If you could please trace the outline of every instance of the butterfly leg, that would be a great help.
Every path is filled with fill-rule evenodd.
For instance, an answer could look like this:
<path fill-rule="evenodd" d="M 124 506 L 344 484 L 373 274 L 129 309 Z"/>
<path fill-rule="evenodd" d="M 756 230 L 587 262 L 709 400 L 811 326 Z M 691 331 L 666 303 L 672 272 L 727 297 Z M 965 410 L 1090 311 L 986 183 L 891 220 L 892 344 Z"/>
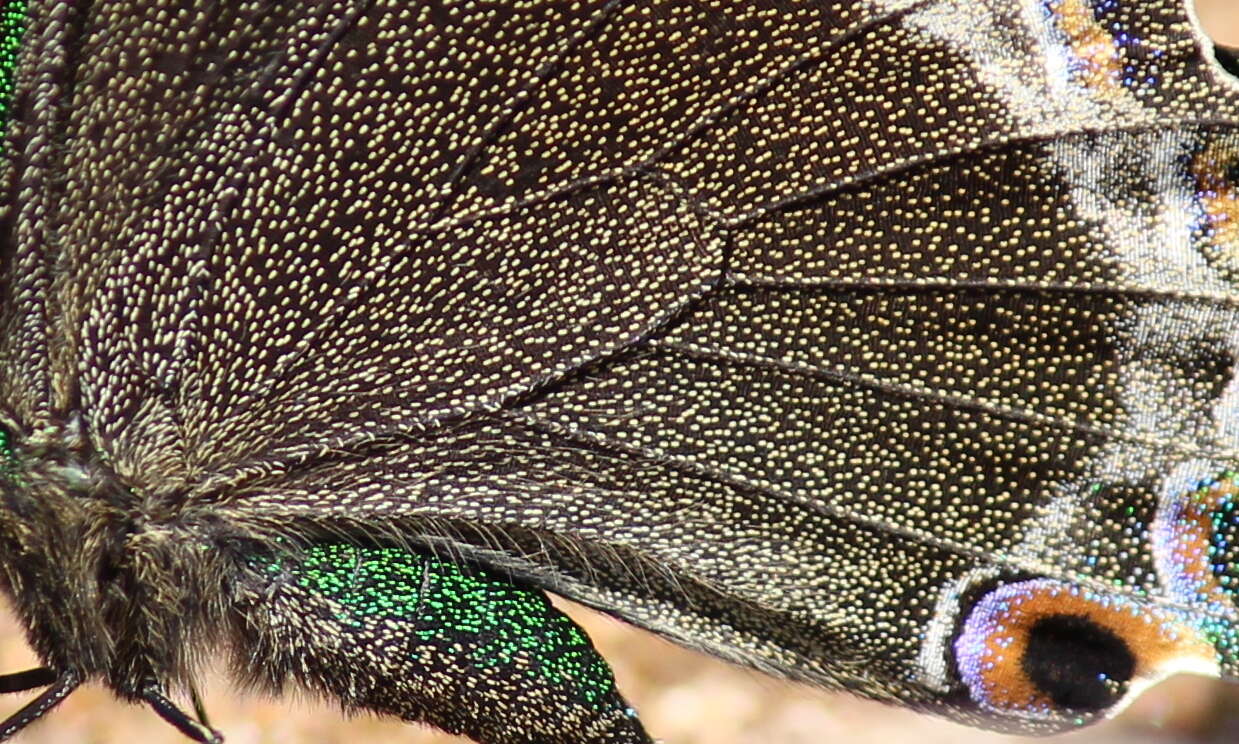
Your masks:
<path fill-rule="evenodd" d="M 57 679 L 56 673 L 48 667 L 40 667 L 20 672 L 0 675 L 0 694 L 26 691 L 38 687 L 42 687 L 53 684 Z"/>
<path fill-rule="evenodd" d="M 195 720 L 179 708 L 165 696 L 160 686 L 154 682 L 148 682 L 140 692 L 141 699 L 148 703 L 159 716 L 176 728 L 187 737 L 201 744 L 222 744 L 223 738 L 221 734 L 203 723 Z"/>
<path fill-rule="evenodd" d="M 206 727 L 210 729 L 211 727 L 209 719 L 205 709 L 205 706 L 196 686 L 191 685 L 189 690 L 191 699 L 195 714 L 200 722 Z"/>
<path fill-rule="evenodd" d="M 0 724 L 0 741 L 5 741 L 40 718 L 59 704 L 81 684 L 82 678 L 76 671 L 65 671 L 50 681 L 52 685 L 32 701 Z M 41 668 L 0 677 L 0 684 L 5 684 L 4 691 L 18 691 L 37 686 L 50 675 L 50 671 Z"/>

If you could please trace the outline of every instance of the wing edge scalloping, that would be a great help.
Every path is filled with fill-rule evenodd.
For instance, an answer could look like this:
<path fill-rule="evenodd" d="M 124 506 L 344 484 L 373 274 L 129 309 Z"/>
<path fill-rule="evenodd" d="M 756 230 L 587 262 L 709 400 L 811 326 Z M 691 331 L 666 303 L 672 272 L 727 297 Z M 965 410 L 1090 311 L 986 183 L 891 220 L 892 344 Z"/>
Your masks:
<path fill-rule="evenodd" d="M 1207 63 L 1215 73 L 1214 77 L 1219 78 L 1222 85 L 1227 85 L 1239 90 L 1239 77 L 1224 69 L 1216 55 L 1217 49 L 1233 49 L 1226 45 L 1218 43 L 1205 29 L 1196 9 L 1196 0 L 1182 0 L 1184 10 L 1195 37 L 1205 55 Z"/>

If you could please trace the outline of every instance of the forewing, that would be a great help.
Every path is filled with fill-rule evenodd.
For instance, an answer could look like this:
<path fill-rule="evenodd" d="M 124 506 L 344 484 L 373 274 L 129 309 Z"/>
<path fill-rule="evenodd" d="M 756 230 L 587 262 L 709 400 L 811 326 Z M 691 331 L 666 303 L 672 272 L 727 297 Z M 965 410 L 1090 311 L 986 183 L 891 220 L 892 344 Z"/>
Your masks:
<path fill-rule="evenodd" d="M 544 3 L 522 5 L 358 3 L 340 6 L 256 3 L 240 5 L 114 4 L 92 6 L 74 19 L 74 43 L 81 46 L 63 88 L 72 97 L 59 167 L 67 187 L 53 222 L 64 254 L 60 342 L 74 350 L 63 362 L 97 444 L 134 485 L 151 492 L 168 491 L 267 449 L 304 458 L 330 443 L 376 436 L 395 429 L 433 425 L 444 417 L 484 409 L 631 342 L 671 316 L 719 276 L 722 244 L 716 229 L 668 181 L 635 177 L 606 190 L 560 186 L 558 196 L 475 220 L 453 220 L 448 200 L 483 148 L 546 79 L 562 71 L 566 56 L 614 15 L 614 4 Z"/>

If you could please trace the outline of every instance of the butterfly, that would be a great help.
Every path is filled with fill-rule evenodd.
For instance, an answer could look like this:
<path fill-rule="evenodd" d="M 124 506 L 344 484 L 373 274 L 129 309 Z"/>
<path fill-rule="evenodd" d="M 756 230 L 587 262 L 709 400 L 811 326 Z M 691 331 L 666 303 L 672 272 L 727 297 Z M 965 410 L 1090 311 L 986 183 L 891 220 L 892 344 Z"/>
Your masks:
<path fill-rule="evenodd" d="M 742 665 L 987 727 L 1037 733 L 1066 730 L 1112 715 L 1148 686 L 1176 672 L 1239 677 L 1239 423 L 1234 366 L 1239 343 L 1239 93 L 1234 55 L 1206 40 L 1181 0 L 665 0 L 309 3 L 9 0 L 0 19 L 0 89 L 7 93 L 0 284 L 0 582 L 44 666 L 0 677 L 0 691 L 44 690 L 0 726 L 0 740 L 20 732 L 89 680 L 146 705 L 197 742 L 220 741 L 200 706 L 177 703 L 206 656 L 227 655 L 240 681 L 270 690 L 303 686 L 352 708 L 418 720 L 490 744 L 651 741 L 588 637 L 545 599 L 548 590 Z"/>

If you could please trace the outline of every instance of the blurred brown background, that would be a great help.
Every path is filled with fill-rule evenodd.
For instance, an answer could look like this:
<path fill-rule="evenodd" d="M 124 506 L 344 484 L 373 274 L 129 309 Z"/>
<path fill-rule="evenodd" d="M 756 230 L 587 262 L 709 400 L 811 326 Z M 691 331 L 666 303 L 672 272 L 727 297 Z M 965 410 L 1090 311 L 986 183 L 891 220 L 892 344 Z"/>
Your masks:
<path fill-rule="evenodd" d="M 1040 741 L 976 731 L 942 721 L 836 694 L 828 694 L 777 681 L 677 648 L 652 636 L 578 607 L 571 612 L 584 624 L 606 658 L 612 662 L 621 688 L 641 713 L 649 729 L 670 744 L 856 744 L 915 741 L 919 744 L 1011 744 Z M 212 675 L 204 694 L 214 724 L 226 734 L 229 744 L 342 744 L 346 742 L 379 742 L 395 744 L 467 744 L 464 739 L 439 735 L 415 726 L 369 718 L 344 719 L 335 707 L 321 701 L 289 698 L 273 701 L 239 693 L 225 680 Z M 1195 744 L 1239 742 L 1239 688 L 1186 677 L 1173 679 L 1147 694 L 1119 719 L 1054 740 L 1066 744 Z M 147 709 L 121 704 L 96 685 L 75 693 L 47 720 L 20 736 L 22 743 L 183 744 L 185 740 Z M 1239 0 L 1196 0 L 1201 21 L 1218 41 L 1239 47 Z M 13 671 L 36 664 L 7 611 L 0 614 L 0 670 Z M 23 694 L 3 701 L 2 714 L 19 708 L 28 696 Z"/>
<path fill-rule="evenodd" d="M 1233 46 L 1239 46 L 1239 0 L 1196 0 L 1196 10 L 1201 23 L 1215 40 Z"/>

